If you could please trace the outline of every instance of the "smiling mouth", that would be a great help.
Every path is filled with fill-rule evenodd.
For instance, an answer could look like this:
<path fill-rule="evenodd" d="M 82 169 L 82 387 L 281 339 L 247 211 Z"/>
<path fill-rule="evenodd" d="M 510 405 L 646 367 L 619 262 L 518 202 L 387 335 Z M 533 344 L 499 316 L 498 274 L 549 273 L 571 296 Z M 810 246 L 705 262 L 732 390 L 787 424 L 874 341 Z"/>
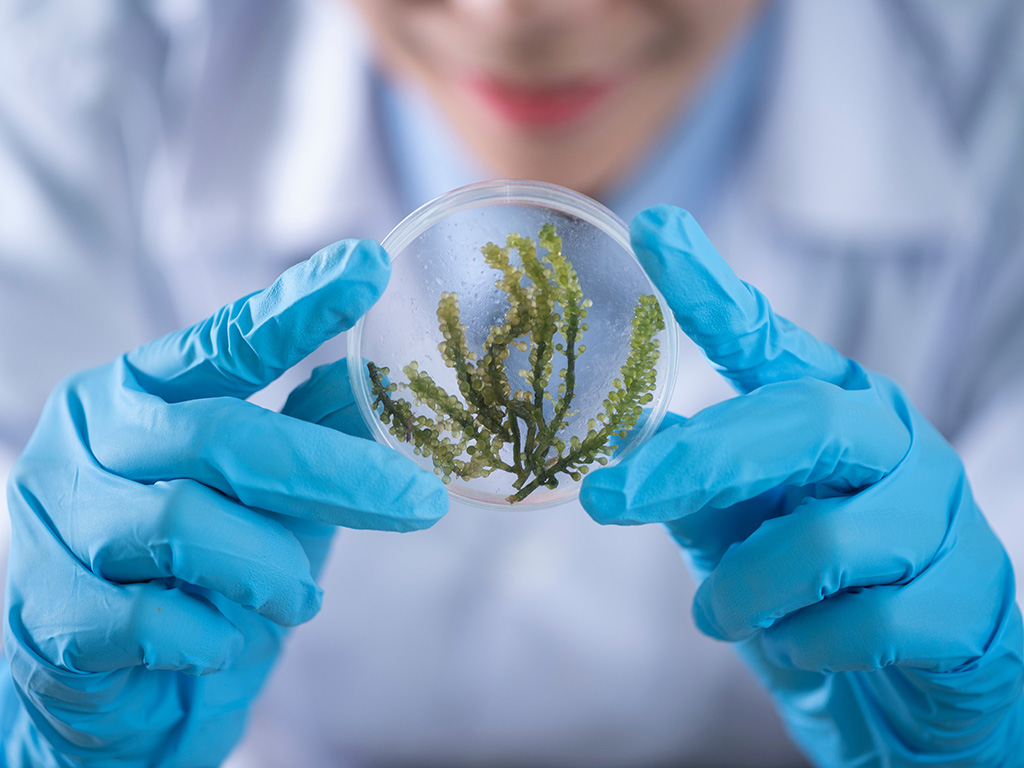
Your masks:
<path fill-rule="evenodd" d="M 475 99 L 504 121 L 525 128 L 552 128 L 569 126 L 581 120 L 598 106 L 614 87 L 615 83 L 611 79 L 582 81 L 554 86 L 527 86 L 505 82 L 489 76 L 475 76 L 466 79 L 466 87 Z"/>

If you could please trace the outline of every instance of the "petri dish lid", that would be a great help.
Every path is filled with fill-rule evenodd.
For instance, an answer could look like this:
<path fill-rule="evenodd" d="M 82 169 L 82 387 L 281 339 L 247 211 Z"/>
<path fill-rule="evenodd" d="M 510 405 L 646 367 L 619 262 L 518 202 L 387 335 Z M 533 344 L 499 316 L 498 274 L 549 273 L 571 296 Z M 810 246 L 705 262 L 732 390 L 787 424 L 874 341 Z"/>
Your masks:
<path fill-rule="evenodd" d="M 612 437 L 616 452 L 606 458 L 610 465 L 655 433 L 667 410 L 677 366 L 677 330 L 668 306 L 633 255 L 626 226 L 613 212 L 589 197 L 557 185 L 527 180 L 493 180 L 453 190 L 423 205 L 399 223 L 381 244 L 392 258 L 392 275 L 383 296 L 348 334 L 348 367 L 359 411 L 375 439 L 408 456 L 424 468 L 441 474 L 432 457 L 422 455 L 410 439 L 412 433 L 382 422 L 367 363 L 391 370 L 385 382 L 401 387 L 409 381 L 403 369 L 412 362 L 459 403 L 467 402 L 455 370 L 448 366 L 438 346 L 444 342 L 437 310 L 443 294 L 456 293 L 469 350 L 479 356 L 492 326 L 503 324 L 509 307 L 508 295 L 495 284 L 502 274 L 486 264 L 480 248 L 491 242 L 503 247 L 510 232 L 537 240 L 541 228 L 550 223 L 562 241 L 562 252 L 575 269 L 583 297 L 591 302 L 577 343 L 586 349 L 576 356 L 572 413 L 559 436 L 569 447 L 573 436 L 584 439 L 616 383 L 629 353 L 633 316 L 641 296 L 654 296 L 664 318 L 664 328 L 656 334 L 658 356 L 654 386 L 637 424 L 623 437 Z M 464 479 L 450 473 L 449 495 L 471 505 L 492 508 L 537 508 L 553 506 L 577 498 L 581 481 L 559 473 L 557 487 L 541 486 L 514 503 L 516 475 L 499 468 L 487 476 Z M 511 347 L 504 368 L 511 390 L 531 392 L 529 352 Z M 558 401 L 559 373 L 568 361 L 564 351 L 554 355 L 543 416 L 550 421 Z M 437 417 L 434 408 L 414 401 L 411 391 L 399 389 L 388 396 L 407 400 L 414 416 Z M 501 448 L 504 463 L 516 467 L 511 440 Z M 553 446 L 546 455 L 548 463 L 558 460 Z M 526 449 L 527 435 L 520 434 L 520 445 Z M 512 264 L 518 263 L 518 252 L 511 250 Z M 529 426 L 519 421 L 524 434 Z"/>

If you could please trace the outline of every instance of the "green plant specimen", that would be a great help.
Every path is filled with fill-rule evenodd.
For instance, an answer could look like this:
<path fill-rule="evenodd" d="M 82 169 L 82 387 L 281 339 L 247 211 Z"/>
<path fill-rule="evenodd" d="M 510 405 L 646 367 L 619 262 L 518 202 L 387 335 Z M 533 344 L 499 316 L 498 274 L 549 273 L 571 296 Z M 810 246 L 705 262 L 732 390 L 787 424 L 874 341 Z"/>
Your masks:
<path fill-rule="evenodd" d="M 587 435 L 563 438 L 561 434 L 577 411 L 571 410 L 575 396 L 577 360 L 587 349 L 580 339 L 588 329 L 585 319 L 592 302 L 584 298 L 574 267 L 562 252 L 562 241 L 551 224 L 542 226 L 537 241 L 510 233 L 503 248 L 491 242 L 480 249 L 488 266 L 501 274 L 495 285 L 507 295 L 508 307 L 502 323 L 492 327 L 478 354 L 469 348 L 456 293 L 441 293 L 436 314 L 444 341 L 438 347 L 446 366 L 455 370 L 460 397 L 444 390 L 414 360 L 402 369 L 409 383 L 402 385 L 385 380 L 390 369 L 367 363 L 377 415 L 395 437 L 411 443 L 416 453 L 431 458 L 436 471 L 447 484 L 453 475 L 466 480 L 501 470 L 515 476 L 510 503 L 521 501 L 540 487 L 557 488 L 561 474 L 578 481 L 592 463 L 606 464 L 615 447 L 614 440 L 624 438 L 638 421 L 644 405 L 652 401 L 659 350 L 658 334 L 664 327 L 664 319 L 655 295 L 641 295 L 634 309 L 629 353 L 599 413 L 589 420 Z M 518 371 L 526 389 L 514 389 L 506 369 L 511 347 L 528 354 L 527 367 Z M 408 389 L 415 404 L 428 407 L 433 414 L 416 413 L 412 403 L 393 394 Z M 559 378 L 552 394 L 553 375 Z"/>

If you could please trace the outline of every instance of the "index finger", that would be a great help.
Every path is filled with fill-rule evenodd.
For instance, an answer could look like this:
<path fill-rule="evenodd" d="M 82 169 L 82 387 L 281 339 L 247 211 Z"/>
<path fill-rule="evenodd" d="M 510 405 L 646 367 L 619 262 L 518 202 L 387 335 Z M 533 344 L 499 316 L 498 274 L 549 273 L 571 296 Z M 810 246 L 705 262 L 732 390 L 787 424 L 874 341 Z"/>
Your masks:
<path fill-rule="evenodd" d="M 591 516 L 602 524 L 642 524 L 678 520 L 706 508 L 727 508 L 781 486 L 801 487 L 816 484 L 834 494 L 850 494 L 880 481 L 902 461 L 911 445 L 911 431 L 874 389 L 846 390 L 809 378 L 767 386 L 752 394 L 726 400 L 702 410 L 683 423 L 668 428 L 633 450 L 618 464 L 589 474 L 582 483 L 580 501 Z"/>
<path fill-rule="evenodd" d="M 380 245 L 370 240 L 344 240 L 323 248 L 307 260 L 288 269 L 270 287 L 225 306 L 209 318 L 129 352 L 125 359 L 143 389 L 171 403 L 216 395 L 246 398 L 266 386 L 326 341 L 349 328 L 380 298 L 390 276 L 390 259 Z"/>
<path fill-rule="evenodd" d="M 681 329 L 702 348 L 706 355 L 741 392 L 748 392 L 770 383 L 809 377 L 845 387 L 849 379 L 859 377 L 859 370 L 833 348 L 774 312 L 765 296 L 755 288 L 739 279 L 688 212 L 671 206 L 657 206 L 640 212 L 631 222 L 631 240 L 638 259 L 667 300 Z"/>
<path fill-rule="evenodd" d="M 424 470 L 397 451 L 380 444 L 271 411 L 235 398 L 201 398 L 168 405 L 150 394 L 127 387 L 120 391 L 102 387 L 84 399 L 81 407 L 100 415 L 120 406 L 129 415 L 121 419 L 90 419 L 88 450 L 101 467 L 121 477 L 148 484 L 185 478 L 213 488 L 246 506 L 296 518 L 360 529 L 407 531 L 423 529 L 434 524 L 448 509 L 448 493 L 438 477 Z M 117 399 L 117 407 L 103 399 L 109 396 Z"/>

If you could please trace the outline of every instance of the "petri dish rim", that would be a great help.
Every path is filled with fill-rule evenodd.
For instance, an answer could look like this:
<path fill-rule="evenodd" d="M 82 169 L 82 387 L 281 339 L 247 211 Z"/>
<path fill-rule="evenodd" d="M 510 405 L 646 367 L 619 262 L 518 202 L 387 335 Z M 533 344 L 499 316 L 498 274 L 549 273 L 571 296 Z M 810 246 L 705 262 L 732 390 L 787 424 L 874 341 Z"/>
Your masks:
<path fill-rule="evenodd" d="M 515 179 L 501 179 L 476 183 L 452 190 L 424 204 L 400 221 L 380 243 L 394 264 L 413 241 L 432 226 L 448 216 L 469 209 L 490 205 L 519 205 L 545 208 L 580 219 L 603 232 L 627 253 L 644 275 L 651 293 L 656 297 L 666 319 L 664 346 L 666 382 L 637 435 L 624 450 L 614 456 L 607 466 L 612 466 L 655 433 L 667 411 L 677 376 L 678 354 L 678 330 L 668 303 L 644 271 L 631 247 L 627 226 L 615 213 L 594 199 L 568 188 L 545 182 Z M 362 375 L 362 337 L 366 316 L 360 318 L 348 333 L 347 346 L 349 377 L 360 415 L 377 441 L 402 453 L 400 445 L 381 423 L 371 407 L 372 397 L 366 377 Z M 505 501 L 489 501 L 460 492 L 460 483 L 453 481 L 448 487 L 450 495 L 471 506 L 490 509 L 543 509 L 567 503 L 578 498 L 578 483 L 572 493 L 555 499 L 511 504 Z"/>

